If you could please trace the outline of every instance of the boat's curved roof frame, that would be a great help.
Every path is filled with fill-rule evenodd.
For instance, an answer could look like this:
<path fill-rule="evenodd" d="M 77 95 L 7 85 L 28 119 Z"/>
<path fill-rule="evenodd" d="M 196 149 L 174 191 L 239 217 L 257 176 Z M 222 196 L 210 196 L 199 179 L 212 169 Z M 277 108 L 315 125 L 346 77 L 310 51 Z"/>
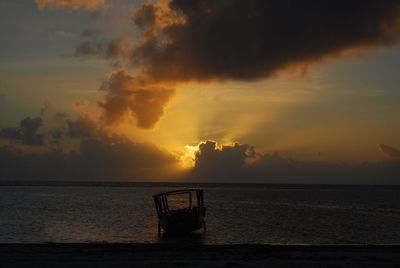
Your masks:
<path fill-rule="evenodd" d="M 169 191 L 161 192 L 154 194 L 153 197 L 165 195 L 171 195 L 180 193 L 191 192 L 202 192 L 203 190 L 204 189 L 194 188 L 190 188 L 186 189 L 182 189 Z"/>

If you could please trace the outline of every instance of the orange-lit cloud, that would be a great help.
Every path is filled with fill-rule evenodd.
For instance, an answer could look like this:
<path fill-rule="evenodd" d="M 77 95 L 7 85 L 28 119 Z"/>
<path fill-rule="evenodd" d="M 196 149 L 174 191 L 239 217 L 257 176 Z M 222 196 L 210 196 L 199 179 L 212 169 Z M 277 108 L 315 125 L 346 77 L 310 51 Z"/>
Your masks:
<path fill-rule="evenodd" d="M 197 0 L 193 1 L 173 0 L 166 5 L 166 1 L 145 4 L 135 12 L 134 22 L 144 30 L 142 44 L 135 48 L 130 56 L 133 65 L 142 67 L 146 74 L 158 81 L 172 81 L 249 80 L 264 79 L 283 69 L 315 62 L 327 57 L 338 55 L 350 49 L 393 45 L 399 38 L 399 16 L 400 2 L 391 0 L 385 1 L 370 0 L 358 1 L 325 1 L 321 3 L 309 0 L 299 1 L 280 0 L 266 1 L 261 0 L 247 1 L 235 1 L 223 0 L 207 1 Z"/>
<path fill-rule="evenodd" d="M 70 138 L 95 141 L 94 151 L 106 148 L 106 152 L 118 153 L 111 148 L 114 143 L 129 147 L 130 142 L 122 139 L 110 140 L 111 134 L 103 129 L 124 122 L 132 122 L 142 129 L 152 129 L 164 115 L 165 111 L 175 94 L 175 89 L 171 89 L 170 85 L 178 86 L 190 81 L 203 82 L 232 80 L 237 81 L 250 81 L 269 78 L 280 71 L 307 65 L 321 60 L 339 55 L 346 56 L 345 52 L 394 45 L 399 39 L 399 2 L 390 0 L 325 1 L 320 3 L 308 0 L 298 1 L 278 0 L 230 1 L 226 0 L 204 1 L 173 0 L 148 2 L 135 10 L 133 21 L 141 30 L 142 36 L 134 41 L 126 37 L 108 41 L 102 40 L 90 31 L 83 35 L 87 40 L 76 47 L 74 55 L 78 57 L 97 56 L 107 59 L 117 59 L 134 67 L 137 73 L 132 73 L 122 70 L 111 73 L 102 87 L 105 96 L 97 103 L 101 116 L 91 119 L 83 116 L 75 120 L 68 120 L 65 135 Z M 293 161 L 277 154 L 251 153 L 251 146 L 240 144 L 219 146 L 214 142 L 209 141 L 190 149 L 185 161 L 194 163 L 193 178 L 208 177 L 257 178 L 261 180 L 265 175 L 287 178 L 296 175 L 296 169 L 300 166 L 300 175 L 306 178 L 313 174 L 313 170 L 342 170 L 341 167 Z M 223 141 L 231 141 L 250 132 L 257 132 L 258 125 L 265 124 L 265 116 L 255 113 L 250 116 L 235 116 L 231 123 L 220 124 L 227 121 L 227 116 L 216 116 L 211 132 L 204 123 L 193 127 L 194 136 L 183 138 L 199 140 L 214 138 L 219 131 Z M 23 125 L 13 130 L 3 130 L 3 138 L 31 145 L 32 138 L 40 137 L 41 143 L 49 134 L 40 133 L 40 127 L 30 133 Z M 93 8 L 101 6 L 107 1 L 73 1 L 37 0 L 39 7 Z M 206 115 L 211 109 L 200 107 L 198 113 L 204 122 L 209 121 Z M 380 146 L 383 152 L 392 157 L 397 154 L 394 148 Z M 181 119 L 189 125 L 194 121 L 187 112 Z M 80 109 L 88 104 L 77 102 L 74 107 Z M 337 140 L 338 131 L 331 131 Z M 240 107 L 235 105 L 227 114 Z M 156 138 L 157 144 L 162 143 L 162 139 Z M 193 110 L 189 103 L 186 109 Z M 289 99 L 293 99 L 293 94 L 289 94 Z M 317 139 L 327 139 L 321 135 Z M 176 140 L 184 137 L 177 135 Z M 206 134 L 197 136 L 202 131 Z M 82 147 L 88 143 L 81 142 Z"/>
<path fill-rule="evenodd" d="M 101 6 L 105 6 L 106 0 L 35 0 L 35 1 L 38 6 L 38 7 L 42 9 L 47 7 L 54 8 L 66 8 L 75 9 L 84 8 L 91 9 L 96 8 Z"/>
<path fill-rule="evenodd" d="M 400 2 L 392 0 L 384 1 L 373 0 L 337 1 L 325 1 L 321 4 L 311 0 L 294 2 L 290 0 L 254 1 L 235 1 L 223 0 L 207 1 L 161 0 L 143 4 L 133 12 L 133 21 L 142 32 L 133 44 L 133 39 L 123 38 L 110 41 L 91 39 L 85 41 L 77 46 L 74 55 L 80 57 L 95 56 L 127 63 L 138 71 L 134 74 L 116 72 L 110 79 L 110 87 L 104 101 L 99 104 L 104 111 L 105 122 L 111 124 L 123 121 L 126 115 L 132 114 L 137 120 L 137 126 L 149 129 L 162 117 L 166 105 L 174 94 L 174 90 L 166 89 L 165 84 L 181 85 L 188 82 L 233 81 L 250 81 L 270 78 L 281 70 L 291 70 L 297 66 L 302 68 L 323 59 L 340 55 L 347 56 L 345 52 L 392 45 L 399 41 L 400 27 Z M 124 85 L 120 88 L 119 79 L 125 80 Z"/>
<path fill-rule="evenodd" d="M 103 84 L 102 89 L 107 92 L 103 101 L 99 102 L 99 105 L 103 111 L 103 119 L 106 124 L 115 124 L 124 121 L 126 117 L 133 116 L 136 120 L 137 127 L 148 129 L 153 128 L 163 115 L 165 107 L 171 100 L 175 93 L 174 89 L 164 87 L 154 83 L 152 81 L 140 76 L 136 76 L 130 75 L 126 70 L 120 70 L 109 74 L 109 80 Z"/>
<path fill-rule="evenodd" d="M 83 99 L 82 99 L 75 101 L 73 104 L 73 108 L 76 110 L 80 110 L 89 105 L 89 102 Z"/>

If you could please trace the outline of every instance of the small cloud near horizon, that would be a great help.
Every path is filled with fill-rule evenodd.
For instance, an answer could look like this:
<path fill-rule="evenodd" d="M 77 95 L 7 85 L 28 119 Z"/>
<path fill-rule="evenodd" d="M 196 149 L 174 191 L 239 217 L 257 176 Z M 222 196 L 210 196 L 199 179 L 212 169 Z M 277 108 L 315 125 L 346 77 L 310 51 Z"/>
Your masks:
<path fill-rule="evenodd" d="M 383 144 L 379 144 L 379 147 L 382 152 L 387 156 L 390 158 L 400 158 L 400 150 L 394 147 Z"/>

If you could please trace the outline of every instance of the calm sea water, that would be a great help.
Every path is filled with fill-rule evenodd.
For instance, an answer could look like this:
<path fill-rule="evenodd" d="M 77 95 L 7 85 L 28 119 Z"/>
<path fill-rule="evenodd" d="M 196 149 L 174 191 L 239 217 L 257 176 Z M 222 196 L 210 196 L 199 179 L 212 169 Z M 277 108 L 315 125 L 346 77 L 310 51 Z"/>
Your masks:
<path fill-rule="evenodd" d="M 124 183 L 102 184 L 89 184 L 71 187 L 66 184 L 51 186 L 42 183 L 37 186 L 0 186 L 0 243 L 89 242 L 117 242 L 162 243 L 181 241 L 208 244 L 237 244 L 242 243 L 277 244 L 400 244 L 400 188 L 392 186 L 322 186 L 248 185 L 203 185 L 207 210 L 207 232 L 200 231 L 188 237 L 181 238 L 157 237 L 157 220 L 152 197 L 153 193 L 161 191 L 187 187 L 192 185 L 162 184 L 128 184 Z"/>

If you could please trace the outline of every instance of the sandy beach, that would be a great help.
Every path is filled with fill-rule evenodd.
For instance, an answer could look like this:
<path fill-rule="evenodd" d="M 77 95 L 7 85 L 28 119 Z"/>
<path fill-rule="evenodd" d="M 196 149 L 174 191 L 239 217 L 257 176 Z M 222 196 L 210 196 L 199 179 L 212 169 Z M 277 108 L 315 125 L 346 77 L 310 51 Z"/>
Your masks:
<path fill-rule="evenodd" d="M 265 245 L 203 245 L 151 244 L 0 244 L 0 267 L 129 267 L 269 267 L 400 267 L 400 246 L 287 246 Z"/>

